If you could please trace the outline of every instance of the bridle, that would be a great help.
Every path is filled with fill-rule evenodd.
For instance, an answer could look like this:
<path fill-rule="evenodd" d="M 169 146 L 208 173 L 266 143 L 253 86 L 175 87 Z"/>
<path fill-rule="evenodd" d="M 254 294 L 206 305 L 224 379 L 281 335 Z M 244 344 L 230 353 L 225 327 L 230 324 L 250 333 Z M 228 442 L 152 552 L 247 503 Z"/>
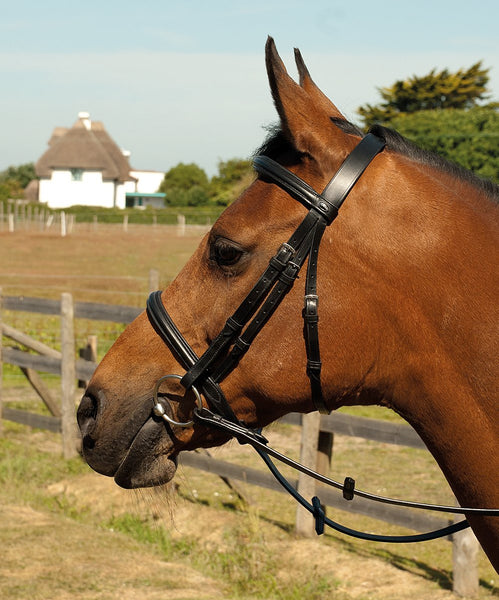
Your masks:
<path fill-rule="evenodd" d="M 245 299 L 228 319 L 220 332 L 199 358 L 173 322 L 161 299 L 161 292 L 153 292 L 147 300 L 147 314 L 153 327 L 186 371 L 184 375 L 167 375 L 159 379 L 154 390 L 154 414 L 173 426 L 190 427 L 196 421 L 208 427 L 220 429 L 240 442 L 252 445 L 282 486 L 314 516 L 318 535 L 322 533 L 325 524 L 342 533 L 363 539 L 396 543 L 424 541 L 450 535 L 469 526 L 466 519 L 430 533 L 400 536 L 384 536 L 365 533 L 345 527 L 327 518 L 316 495 L 310 504 L 278 471 L 270 456 L 326 484 L 341 490 L 345 499 L 350 500 L 357 496 L 388 504 L 451 513 L 462 513 L 499 516 L 499 509 L 466 508 L 419 503 L 392 499 L 357 490 L 353 479 L 347 477 L 343 484 L 322 475 L 271 448 L 260 430 L 251 429 L 237 419 L 220 386 L 220 382 L 233 371 L 293 285 L 303 265 L 308 257 L 303 311 L 304 335 L 307 357 L 306 371 L 310 381 L 311 399 L 316 409 L 323 413 L 328 413 L 322 393 L 320 352 L 318 330 L 317 266 L 320 242 L 326 228 L 334 221 L 342 204 L 352 188 L 375 157 L 385 146 L 385 140 L 369 132 L 350 153 L 320 195 L 303 180 L 267 156 L 257 156 L 254 160 L 254 167 L 263 180 L 277 185 L 309 210 L 287 242 L 283 243 Z M 192 420 L 183 422 L 174 420 L 166 411 L 159 396 L 160 385 L 167 379 L 177 379 L 185 389 L 194 391 L 196 402 Z M 201 396 L 205 398 L 209 408 L 204 407 Z"/>

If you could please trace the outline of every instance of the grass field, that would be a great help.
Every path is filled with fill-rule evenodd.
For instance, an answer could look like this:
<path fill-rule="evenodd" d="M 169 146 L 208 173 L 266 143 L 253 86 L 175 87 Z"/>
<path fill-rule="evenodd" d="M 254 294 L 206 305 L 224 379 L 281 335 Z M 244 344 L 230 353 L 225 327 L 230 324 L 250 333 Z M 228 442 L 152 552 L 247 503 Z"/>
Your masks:
<path fill-rule="evenodd" d="M 237 598 L 366 600 L 451 599 L 451 545 L 446 540 L 417 545 L 387 546 L 354 541 L 329 533 L 320 538 L 298 539 L 292 534 L 296 506 L 281 494 L 243 485 L 251 504 L 244 508 L 219 478 L 185 467 L 178 472 L 174 500 L 165 489 L 130 492 L 118 489 L 111 480 L 95 474 L 79 459 L 62 461 L 59 436 L 4 422 L 4 433 L 0 441 L 0 541 L 4 549 L 0 566 L 0 597 L 8 599 L 98 599 L 159 598 L 208 600 Z M 200 231 L 176 238 L 174 228 L 129 229 L 111 227 L 63 238 L 47 234 L 0 234 L 0 283 L 4 294 L 58 298 L 62 291 L 72 291 L 75 299 L 143 306 L 147 295 L 149 268 L 159 269 L 162 286 L 172 280 L 200 240 Z M 361 488 L 378 493 L 428 501 L 453 503 L 449 488 L 427 452 L 336 436 L 331 476 L 341 480 L 345 475 L 355 476 Z M 4 311 L 5 322 L 57 347 L 58 341 L 58 319 Z M 41 405 L 14 368 L 6 370 L 3 385 L 6 404 L 28 406 L 41 411 Z M 100 335 L 99 358 L 120 331 L 120 326 L 76 321 L 80 340 L 93 333 Z M 270 428 L 269 437 L 278 448 L 296 457 L 299 450 L 299 433 L 296 427 L 277 425 Z M 256 466 L 256 459 L 249 449 L 232 443 L 215 451 L 217 458 Z M 400 532 L 399 528 L 349 514 L 339 514 L 334 517 L 352 527 L 389 533 Z M 499 597 L 495 573 L 482 553 L 480 557 L 481 598 Z M 363 409 L 361 414 L 383 418 L 389 416 L 380 409 Z M 47 378 L 48 384 L 57 390 L 55 378 Z"/>
<path fill-rule="evenodd" d="M 64 238 L 55 233 L 0 233 L 0 284 L 4 295 L 22 295 L 58 299 L 63 291 L 72 293 L 74 301 L 97 302 L 144 307 L 149 290 L 149 273 L 152 268 L 158 271 L 160 287 L 166 287 L 175 276 L 197 246 L 206 228 L 188 227 L 184 236 L 178 236 L 176 226 L 132 226 L 126 234 L 119 225 L 101 225 L 96 232 L 91 229 Z M 57 349 L 60 344 L 60 325 L 58 317 L 7 311 L 3 316 L 6 323 Z M 79 319 L 76 324 L 77 347 L 85 347 L 87 335 L 98 335 L 98 353 L 100 359 L 125 326 L 116 323 L 94 322 Z M 6 377 L 15 379 L 19 385 L 23 379 L 17 370 L 6 367 Z"/>

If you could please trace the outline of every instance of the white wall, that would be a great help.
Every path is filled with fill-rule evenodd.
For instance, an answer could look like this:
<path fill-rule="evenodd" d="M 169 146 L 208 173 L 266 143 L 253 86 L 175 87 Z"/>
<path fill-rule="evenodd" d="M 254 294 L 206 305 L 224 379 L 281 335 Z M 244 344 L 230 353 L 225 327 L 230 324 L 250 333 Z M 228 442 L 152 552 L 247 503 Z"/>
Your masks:
<path fill-rule="evenodd" d="M 136 185 L 132 182 L 127 182 L 127 192 L 152 193 L 156 193 L 166 173 L 154 171 L 149 171 L 131 170 L 130 175 L 138 179 Z"/>
<path fill-rule="evenodd" d="M 72 181 L 70 170 L 53 170 L 51 179 L 41 179 L 39 186 L 39 201 L 54 209 L 65 208 L 75 205 L 92 206 L 97 206 L 113 208 L 115 200 L 115 183 L 111 181 L 103 181 L 101 171 L 84 171 L 81 181 Z M 125 208 L 125 187 L 122 183 L 116 187 L 116 207 Z"/>

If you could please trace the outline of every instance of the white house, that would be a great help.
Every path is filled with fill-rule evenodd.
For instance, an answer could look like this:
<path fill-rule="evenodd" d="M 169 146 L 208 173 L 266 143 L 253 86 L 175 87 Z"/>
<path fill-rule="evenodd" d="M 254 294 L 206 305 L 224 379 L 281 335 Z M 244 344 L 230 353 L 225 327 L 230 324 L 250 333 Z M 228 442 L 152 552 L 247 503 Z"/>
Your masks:
<path fill-rule="evenodd" d="M 49 147 L 35 165 L 36 173 L 39 178 L 38 200 L 52 208 L 63 208 L 75 205 L 111 207 L 123 208 L 136 205 L 134 197 L 140 190 L 142 205 L 151 203 L 157 206 L 164 204 L 164 196 L 156 193 L 165 173 L 150 171 L 132 171 L 129 162 L 130 153 L 120 149 L 107 132 L 101 122 L 92 122 L 88 113 L 80 111 L 77 122 L 70 128 L 56 127 L 49 142 Z M 127 202 L 127 192 L 131 195 L 132 199 Z M 151 202 L 146 201 L 150 195 Z"/>
<path fill-rule="evenodd" d="M 133 177 L 133 181 L 129 181 L 125 183 L 126 199 L 126 207 L 140 207 L 151 206 L 159 208 L 164 206 L 165 194 L 157 192 L 164 177 L 164 173 L 162 172 L 147 170 L 131 170 L 129 174 Z"/>

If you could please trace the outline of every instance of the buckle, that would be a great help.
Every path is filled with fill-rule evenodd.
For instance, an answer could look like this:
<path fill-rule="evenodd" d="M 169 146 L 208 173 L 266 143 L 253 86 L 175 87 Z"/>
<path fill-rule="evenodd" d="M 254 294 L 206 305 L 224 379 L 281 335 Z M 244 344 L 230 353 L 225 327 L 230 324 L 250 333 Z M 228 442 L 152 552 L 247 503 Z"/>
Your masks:
<path fill-rule="evenodd" d="M 304 320 L 308 323 L 317 323 L 319 319 L 318 312 L 318 303 L 319 297 L 315 294 L 308 294 L 304 296 L 304 307 L 302 313 Z"/>
<path fill-rule="evenodd" d="M 292 256 L 294 255 L 295 249 L 287 243 L 283 243 L 278 250 L 275 256 L 272 257 L 269 262 L 272 267 L 279 271 L 284 270 Z"/>
<path fill-rule="evenodd" d="M 297 277 L 301 267 L 295 263 L 290 260 L 287 264 L 285 269 L 280 275 L 278 279 L 288 286 L 292 286 Z"/>

